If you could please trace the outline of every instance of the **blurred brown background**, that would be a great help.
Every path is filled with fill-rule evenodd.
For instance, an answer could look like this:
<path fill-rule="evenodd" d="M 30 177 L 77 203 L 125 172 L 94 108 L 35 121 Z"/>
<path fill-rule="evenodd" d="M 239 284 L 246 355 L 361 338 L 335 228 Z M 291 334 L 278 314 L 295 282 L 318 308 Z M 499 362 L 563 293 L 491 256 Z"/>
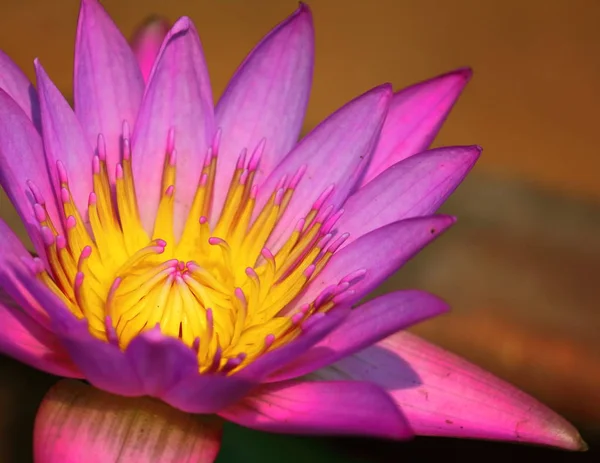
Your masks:
<path fill-rule="evenodd" d="M 600 3 L 596 0 L 454 0 L 377 0 L 369 1 L 316 0 L 311 3 L 317 31 L 317 56 L 313 90 L 305 127 L 309 128 L 354 96 L 382 82 L 392 81 L 396 89 L 463 65 L 474 67 L 475 76 L 435 144 L 481 144 L 485 153 L 471 177 L 444 209 L 460 217 L 458 225 L 389 282 L 387 287 L 414 286 L 430 289 L 453 303 L 454 313 L 418 327 L 418 332 L 492 370 L 539 397 L 590 432 L 600 432 L 600 321 L 598 277 L 600 273 L 600 156 L 596 148 L 600 86 Z M 104 0 L 104 5 L 128 37 L 141 20 L 151 14 L 161 14 L 172 20 L 185 13 L 195 21 L 204 44 L 216 98 L 245 54 L 271 27 L 296 8 L 296 0 L 169 0 Z M 0 8 L 0 45 L 32 77 L 32 60 L 37 55 L 65 95 L 70 95 L 73 47 L 78 1 L 4 0 Z M 13 222 L 17 217 L 3 198 L 0 214 Z"/>

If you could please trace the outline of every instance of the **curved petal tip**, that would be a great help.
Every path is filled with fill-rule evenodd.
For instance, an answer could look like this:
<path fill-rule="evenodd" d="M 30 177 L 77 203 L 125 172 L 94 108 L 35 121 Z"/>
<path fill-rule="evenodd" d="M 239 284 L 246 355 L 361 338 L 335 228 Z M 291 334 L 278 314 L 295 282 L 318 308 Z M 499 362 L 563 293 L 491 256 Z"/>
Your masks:
<path fill-rule="evenodd" d="M 587 446 L 575 427 L 565 419 L 537 400 L 504 381 L 459 357 L 429 343 L 408 332 L 402 332 L 389 337 L 370 348 L 339 361 L 333 369 L 327 368 L 318 371 L 319 377 L 328 381 L 352 379 L 358 381 L 367 380 L 379 385 L 389 392 L 405 416 L 416 435 L 439 436 L 503 441 L 559 448 L 574 451 L 586 451 Z"/>
<path fill-rule="evenodd" d="M 312 16 L 312 13 L 309 5 L 303 2 L 299 2 L 297 10 L 294 13 L 295 16 L 300 16 L 298 15 L 305 14 L 311 16 Z"/>
<path fill-rule="evenodd" d="M 578 433 L 577 438 L 574 442 L 574 450 L 584 452 L 589 450 L 589 446 L 588 445 Z"/>
<path fill-rule="evenodd" d="M 392 83 L 388 82 L 387 82 L 380 85 L 373 90 L 379 90 L 384 94 L 386 98 L 390 98 L 393 94 L 393 87 Z"/>
<path fill-rule="evenodd" d="M 589 447 L 577 430 L 569 425 L 569 429 L 558 431 L 558 435 L 562 438 L 562 448 L 567 450 L 574 451 L 585 452 L 589 450 Z"/>
<path fill-rule="evenodd" d="M 191 28 L 193 24 L 191 19 L 186 16 L 182 16 L 184 17 L 179 18 L 174 24 L 169 33 L 170 36 L 177 35 L 175 34 L 186 32 Z"/>
<path fill-rule="evenodd" d="M 462 67 L 450 72 L 446 76 L 453 75 L 459 76 L 464 79 L 465 83 L 469 82 L 473 75 L 473 69 L 469 67 Z"/>

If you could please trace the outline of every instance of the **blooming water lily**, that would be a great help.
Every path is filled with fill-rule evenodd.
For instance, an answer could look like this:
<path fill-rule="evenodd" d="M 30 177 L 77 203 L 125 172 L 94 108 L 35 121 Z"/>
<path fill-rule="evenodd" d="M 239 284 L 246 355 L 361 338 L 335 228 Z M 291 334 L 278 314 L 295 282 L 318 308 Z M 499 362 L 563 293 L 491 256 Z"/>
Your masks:
<path fill-rule="evenodd" d="M 37 91 L 7 56 L 0 53 L 0 182 L 21 217 L 36 251 L 33 257 L 4 222 L 0 222 L 1 351 L 43 371 L 68 378 L 52 389 L 39 410 L 35 432 L 35 457 L 37 462 L 213 461 L 219 449 L 222 418 L 255 429 L 282 433 L 356 435 L 405 440 L 414 435 L 452 436 L 517 441 L 575 449 L 585 446 L 574 427 L 537 401 L 473 365 L 401 330 L 449 310 L 436 296 L 415 290 L 397 291 L 361 304 L 365 296 L 456 221 L 453 217 L 434 214 L 475 163 L 482 149 L 474 145 L 427 149 L 472 73 L 463 68 L 394 93 L 390 84 L 380 85 L 347 103 L 298 141 L 308 100 L 313 68 L 313 28 L 310 10 L 305 4 L 263 38 L 240 66 L 215 106 L 200 40 L 191 19 L 181 18 L 168 30 L 154 22 L 135 38 L 135 53 L 97 0 L 81 1 L 74 66 L 74 111 L 36 59 Z"/>

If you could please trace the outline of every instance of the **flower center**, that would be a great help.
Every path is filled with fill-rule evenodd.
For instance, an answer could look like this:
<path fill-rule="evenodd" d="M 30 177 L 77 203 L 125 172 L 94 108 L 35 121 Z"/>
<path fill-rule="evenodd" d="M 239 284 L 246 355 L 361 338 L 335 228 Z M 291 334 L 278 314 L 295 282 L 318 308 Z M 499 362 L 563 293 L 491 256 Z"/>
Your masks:
<path fill-rule="evenodd" d="M 114 186 L 109 179 L 103 136 L 99 136 L 97 153 L 92 162 L 93 187 L 85 217 L 75 208 L 64 166 L 57 164 L 63 215 L 62 227 L 49 219 L 43 200 L 34 184 L 28 183 L 36 202 L 34 209 L 46 248 L 48 266 L 37 259 L 36 274 L 78 318 L 86 318 L 92 335 L 125 348 L 135 336 L 158 325 L 162 333 L 179 339 L 197 351 L 201 371 L 231 371 L 269 350 L 288 342 L 301 332 L 303 323 L 314 314 L 326 312 L 335 305 L 336 297 L 350 287 L 346 281 L 325 289 L 314 301 L 299 305 L 296 300 L 307 284 L 320 272 L 348 236 L 329 233 L 343 212 L 325 204 L 333 191 L 333 186 L 324 191 L 305 218 L 300 220 L 275 254 L 266 245 L 305 171 L 304 166 L 291 178 L 283 177 L 264 206 L 258 211 L 256 205 L 257 187 L 252 184 L 264 145 L 262 141 L 248 159 L 244 150 L 238 160 L 223 208 L 213 228 L 210 219 L 218 153 L 219 133 L 207 153 L 194 199 L 181 236 L 176 238 L 173 229 L 173 209 L 175 190 L 176 154 L 173 130 L 168 137 L 160 199 L 152 236 L 145 231 L 140 220 L 132 171 L 129 129 L 124 123 L 122 160 L 117 166 Z"/>

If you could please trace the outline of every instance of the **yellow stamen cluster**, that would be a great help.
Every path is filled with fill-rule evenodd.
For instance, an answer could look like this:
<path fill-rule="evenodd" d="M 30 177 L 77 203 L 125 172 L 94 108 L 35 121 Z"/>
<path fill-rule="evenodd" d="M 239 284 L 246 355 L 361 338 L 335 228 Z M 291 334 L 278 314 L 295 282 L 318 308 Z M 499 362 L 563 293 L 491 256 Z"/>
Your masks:
<path fill-rule="evenodd" d="M 261 211 L 256 210 L 257 188 L 252 184 L 265 142 L 259 145 L 247 161 L 245 151 L 240 155 L 222 211 L 213 228 L 209 225 L 217 165 L 218 135 L 206 156 L 196 193 L 181 236 L 175 238 L 173 228 L 176 163 L 173 132 L 169 138 L 163 174 L 160 200 L 152 236 L 145 231 L 140 220 L 132 171 L 129 136 L 124 129 L 122 162 L 117 165 L 114 185 L 109 180 L 103 138 L 99 136 L 98 153 L 93 159 L 93 191 L 90 195 L 86 217 L 82 217 L 73 202 L 66 173 L 61 164 L 57 165 L 64 218 L 62 227 L 52 223 L 45 209 L 43 198 L 38 198 L 35 210 L 45 244 L 49 269 L 39 267 L 38 276 L 78 318 L 87 318 L 90 333 L 99 339 L 117 343 L 123 349 L 140 333 L 158 326 L 163 334 L 177 338 L 196 350 L 201 372 L 233 371 L 265 352 L 289 341 L 299 334 L 303 322 L 314 313 L 327 311 L 335 304 L 334 299 L 347 285 L 322 294 L 317 300 L 292 311 L 288 308 L 309 281 L 318 274 L 345 239 L 343 235 L 334 240 L 329 232 L 342 212 L 324 205 L 333 188 L 324 192 L 305 218 L 300 221 L 275 255 L 264 246 L 290 201 L 305 169 L 300 169 L 292 179 L 283 178 Z"/>

